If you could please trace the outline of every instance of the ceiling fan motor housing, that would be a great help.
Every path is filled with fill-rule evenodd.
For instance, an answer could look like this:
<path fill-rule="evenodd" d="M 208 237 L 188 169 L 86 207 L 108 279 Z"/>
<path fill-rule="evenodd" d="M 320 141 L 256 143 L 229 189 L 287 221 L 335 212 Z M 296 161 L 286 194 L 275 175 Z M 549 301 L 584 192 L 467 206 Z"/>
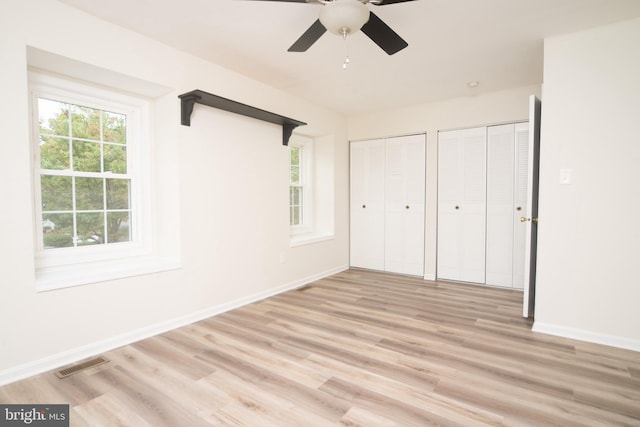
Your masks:
<path fill-rule="evenodd" d="M 319 19 L 323 26 L 330 32 L 337 35 L 345 35 L 359 31 L 365 23 L 369 20 L 370 12 L 366 5 L 358 0 L 335 0 L 322 6 L 319 16 Z"/>

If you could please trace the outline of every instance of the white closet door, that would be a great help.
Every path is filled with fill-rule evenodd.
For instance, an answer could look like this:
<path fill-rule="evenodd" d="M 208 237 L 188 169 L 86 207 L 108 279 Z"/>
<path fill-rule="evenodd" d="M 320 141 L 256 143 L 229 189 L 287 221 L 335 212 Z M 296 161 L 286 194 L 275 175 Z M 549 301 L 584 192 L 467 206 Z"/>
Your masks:
<path fill-rule="evenodd" d="M 470 282 L 485 283 L 485 277 L 486 191 L 486 129 L 482 128 L 462 130 L 462 157 L 463 161 L 462 170 L 463 179 L 462 184 L 460 211 L 462 219 L 462 235 L 464 240 L 462 247 L 461 280 Z"/>
<path fill-rule="evenodd" d="M 486 235 L 486 284 L 497 286 L 512 287 L 513 281 L 514 219 L 514 161 L 515 155 L 514 132 L 514 124 L 487 127 L 487 202 Z"/>
<path fill-rule="evenodd" d="M 384 242 L 385 212 L 384 208 L 385 198 L 385 140 L 364 141 L 352 142 L 350 152 L 351 203 L 350 252 L 350 266 L 380 270 L 384 270 Z"/>
<path fill-rule="evenodd" d="M 387 159 L 386 176 L 385 226 L 385 271 L 422 276 L 424 272 L 425 186 L 425 135 L 414 135 L 387 139 L 386 150 Z"/>
<path fill-rule="evenodd" d="M 528 203 L 529 189 L 528 169 L 529 159 L 529 123 L 515 123 L 515 170 L 514 201 L 513 218 L 514 230 L 513 271 L 513 288 L 520 289 L 524 289 L 525 277 L 525 259 L 526 233 L 527 229 L 526 224 L 521 222 L 520 218 L 525 216 L 529 209 Z"/>
<path fill-rule="evenodd" d="M 438 207 L 437 228 L 438 232 L 437 239 L 437 278 L 460 280 L 460 258 L 459 254 L 460 248 L 459 194 L 460 184 L 460 147 L 461 131 L 447 131 L 438 133 Z"/>
<path fill-rule="evenodd" d="M 485 233 L 486 211 L 486 127 L 439 133 L 438 182 L 438 278 L 481 283 L 485 283 Z"/>

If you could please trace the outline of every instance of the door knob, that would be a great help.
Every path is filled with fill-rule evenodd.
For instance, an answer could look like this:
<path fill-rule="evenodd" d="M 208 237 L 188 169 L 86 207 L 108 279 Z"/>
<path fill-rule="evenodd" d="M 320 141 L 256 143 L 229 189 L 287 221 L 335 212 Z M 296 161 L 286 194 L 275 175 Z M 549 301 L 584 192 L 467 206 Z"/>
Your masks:
<path fill-rule="evenodd" d="M 409 210 L 407 209 L 410 209 L 410 207 L 411 206 L 407 205 L 406 204 L 405 209 Z"/>
<path fill-rule="evenodd" d="M 456 210 L 459 210 L 460 208 L 457 204 L 455 207 Z"/>
<path fill-rule="evenodd" d="M 536 217 L 532 218 L 520 217 L 520 222 L 524 222 L 531 221 L 536 223 L 540 220 Z"/>
<path fill-rule="evenodd" d="M 363 209 L 366 208 L 366 205 L 363 204 L 362 207 Z"/>

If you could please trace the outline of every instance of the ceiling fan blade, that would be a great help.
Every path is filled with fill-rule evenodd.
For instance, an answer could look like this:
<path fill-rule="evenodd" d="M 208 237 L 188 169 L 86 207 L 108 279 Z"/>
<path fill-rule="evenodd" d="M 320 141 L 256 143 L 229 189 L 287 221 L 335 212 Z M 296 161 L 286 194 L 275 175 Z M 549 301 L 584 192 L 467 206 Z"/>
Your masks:
<path fill-rule="evenodd" d="M 322 25 L 318 18 L 287 51 L 292 52 L 305 52 L 312 45 L 326 32 L 326 28 Z"/>
<path fill-rule="evenodd" d="M 318 3 L 321 1 L 319 0 L 247 0 L 250 1 L 263 1 L 282 2 L 302 3 Z M 399 0 L 402 1 L 412 1 L 410 0 Z"/>
<path fill-rule="evenodd" d="M 371 1 L 370 3 L 377 6 L 380 6 L 392 4 L 405 2 L 412 1 L 416 1 L 414 0 L 382 0 L 378 1 Z"/>
<path fill-rule="evenodd" d="M 404 40 L 371 11 L 368 22 L 360 29 L 365 34 L 389 55 L 392 55 L 408 46 L 408 43 Z"/>
<path fill-rule="evenodd" d="M 254 1 L 266 1 L 285 2 L 291 2 L 304 3 L 315 2 L 315 0 L 308 1 L 306 0 L 251 0 Z M 408 0 L 403 0 L 406 1 Z"/>

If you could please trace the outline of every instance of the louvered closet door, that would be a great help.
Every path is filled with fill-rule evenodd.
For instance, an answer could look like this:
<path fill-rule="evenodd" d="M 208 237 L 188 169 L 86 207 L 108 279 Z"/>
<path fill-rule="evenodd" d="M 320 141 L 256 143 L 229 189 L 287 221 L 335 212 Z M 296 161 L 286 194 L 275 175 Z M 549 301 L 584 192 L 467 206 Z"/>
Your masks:
<path fill-rule="evenodd" d="M 425 191 L 425 134 L 391 138 L 387 139 L 386 152 L 387 156 L 386 179 L 385 227 L 385 271 L 422 276 L 424 272 Z"/>
<path fill-rule="evenodd" d="M 351 204 L 350 213 L 350 266 L 380 270 L 384 270 L 384 223 L 385 212 L 384 208 L 385 198 L 385 140 L 351 142 L 350 155 Z"/>
<path fill-rule="evenodd" d="M 439 132 L 438 151 L 438 250 L 437 274 L 438 278 L 481 283 L 485 283 L 485 233 L 486 211 L 486 128 L 477 128 L 443 132 Z"/>
<path fill-rule="evenodd" d="M 513 124 L 496 126 L 487 127 L 487 207 L 486 230 L 486 284 L 505 287 L 512 287 L 514 270 L 513 260 L 514 240 L 514 183 L 515 161 L 515 128 Z"/>
<path fill-rule="evenodd" d="M 460 173 L 460 149 L 461 131 L 438 132 L 438 188 L 437 247 L 437 278 L 459 280 L 460 274 L 460 264 L 459 248 L 461 243 L 459 210 L 454 208 L 459 205 Z"/>

